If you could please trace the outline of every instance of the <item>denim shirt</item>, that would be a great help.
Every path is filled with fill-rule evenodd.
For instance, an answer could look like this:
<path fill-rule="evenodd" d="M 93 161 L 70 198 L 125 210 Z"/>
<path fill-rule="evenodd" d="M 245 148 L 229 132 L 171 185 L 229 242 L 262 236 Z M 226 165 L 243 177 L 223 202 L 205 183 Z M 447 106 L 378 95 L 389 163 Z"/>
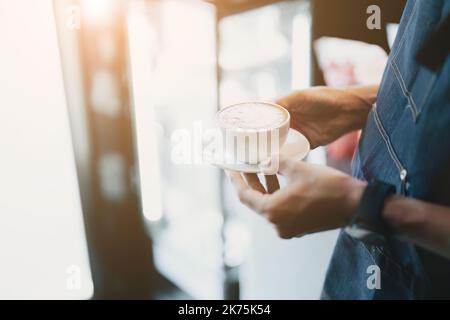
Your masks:
<path fill-rule="evenodd" d="M 438 70 L 432 71 L 419 64 L 414 57 L 428 36 L 450 12 L 450 1 L 442 0 L 409 0 L 405 8 L 397 36 L 384 73 L 377 99 L 371 110 L 352 164 L 353 175 L 359 179 L 367 181 L 374 179 L 385 181 L 396 186 L 397 193 L 437 204 L 450 206 L 450 57 L 445 59 Z M 341 231 L 327 274 L 322 295 L 322 299 L 409 299 L 450 298 L 450 261 L 431 253 L 395 236 L 388 238 L 384 245 L 370 245 L 357 240 Z M 379 286 L 374 288 L 367 284 L 369 278 L 374 275 L 373 265 L 379 266 Z"/>

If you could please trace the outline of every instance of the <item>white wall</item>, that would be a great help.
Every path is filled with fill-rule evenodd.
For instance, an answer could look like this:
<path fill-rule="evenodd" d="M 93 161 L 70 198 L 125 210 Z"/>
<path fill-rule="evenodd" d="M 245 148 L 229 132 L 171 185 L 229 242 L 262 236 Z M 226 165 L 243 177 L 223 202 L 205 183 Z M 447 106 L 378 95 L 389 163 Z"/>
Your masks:
<path fill-rule="evenodd" d="M 252 227 L 252 244 L 246 261 L 241 267 L 240 273 L 241 285 L 241 294 L 243 299 L 319 299 L 326 272 L 337 237 L 338 231 L 333 231 L 306 236 L 302 238 L 287 240 L 280 239 L 271 225 L 261 217 L 254 216 Z"/>
<path fill-rule="evenodd" d="M 70 135 L 52 6 L 51 0 L 0 0 L 0 214 L 0 299 L 25 298 L 88 298 L 92 293 L 92 284 L 90 274 Z M 77 270 L 80 277 L 80 289 L 76 288 Z M 75 279 L 73 290 L 66 283 Z"/>

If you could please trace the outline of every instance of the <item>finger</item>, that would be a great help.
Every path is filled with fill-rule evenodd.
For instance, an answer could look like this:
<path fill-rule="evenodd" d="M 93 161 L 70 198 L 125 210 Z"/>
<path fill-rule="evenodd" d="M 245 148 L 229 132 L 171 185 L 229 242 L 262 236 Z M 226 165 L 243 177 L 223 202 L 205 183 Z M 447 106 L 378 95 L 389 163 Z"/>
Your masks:
<path fill-rule="evenodd" d="M 267 192 L 271 194 L 280 189 L 280 187 L 278 179 L 276 175 L 265 175 L 265 182 L 267 190 Z"/>
<path fill-rule="evenodd" d="M 282 175 L 289 175 L 289 174 L 291 171 L 293 165 L 293 161 L 288 159 L 288 158 L 279 156 L 281 157 L 278 158 L 278 173 Z"/>
<path fill-rule="evenodd" d="M 239 198 L 242 203 L 252 209 L 258 212 L 263 212 L 267 199 L 264 194 L 259 191 L 253 189 L 249 187 L 240 173 L 236 172 L 230 172 L 229 175 L 232 183 L 235 187 L 238 193 Z"/>
<path fill-rule="evenodd" d="M 227 175 L 229 176 L 231 182 L 238 192 L 245 190 L 249 187 L 248 186 L 239 172 L 231 171 L 227 171 Z"/>
<path fill-rule="evenodd" d="M 296 176 L 300 176 L 308 173 L 313 165 L 300 160 L 291 160 L 287 158 L 280 157 L 279 162 L 279 166 L 278 173 L 284 176 L 287 178 L 292 175 L 293 171 L 295 171 Z"/>
<path fill-rule="evenodd" d="M 249 208 L 259 213 L 263 214 L 265 213 L 265 209 L 269 200 L 268 196 L 270 196 L 268 194 L 264 194 L 251 188 L 239 193 L 239 198 L 242 204 L 246 205 Z"/>
<path fill-rule="evenodd" d="M 278 156 L 274 156 L 269 159 L 265 161 L 262 161 L 258 166 L 259 169 L 261 174 L 268 175 L 273 175 L 277 173 L 279 168 L 278 167 Z"/>
<path fill-rule="evenodd" d="M 280 98 L 275 101 L 275 103 L 280 105 L 289 110 L 292 104 L 293 99 L 295 102 L 295 98 L 294 100 L 293 97 L 295 94 L 290 94 L 292 95 L 285 96 Z"/>
<path fill-rule="evenodd" d="M 256 173 L 244 173 L 245 180 L 246 180 L 248 184 L 251 188 L 256 190 L 262 193 L 266 193 L 266 191 L 264 187 L 261 183 Z"/>

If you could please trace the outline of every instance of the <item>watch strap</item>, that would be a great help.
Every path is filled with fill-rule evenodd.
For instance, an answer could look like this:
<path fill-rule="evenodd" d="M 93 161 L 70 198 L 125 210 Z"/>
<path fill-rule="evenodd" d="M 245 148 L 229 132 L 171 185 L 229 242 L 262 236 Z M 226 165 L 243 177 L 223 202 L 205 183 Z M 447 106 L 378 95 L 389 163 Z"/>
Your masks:
<path fill-rule="evenodd" d="M 348 227 L 345 229 L 348 234 L 363 241 L 370 242 L 378 242 L 383 240 L 392 233 L 392 231 L 383 219 L 382 214 L 386 198 L 395 193 L 395 188 L 393 185 L 376 180 L 369 182 L 369 183 L 364 191 L 359 205 Z"/>

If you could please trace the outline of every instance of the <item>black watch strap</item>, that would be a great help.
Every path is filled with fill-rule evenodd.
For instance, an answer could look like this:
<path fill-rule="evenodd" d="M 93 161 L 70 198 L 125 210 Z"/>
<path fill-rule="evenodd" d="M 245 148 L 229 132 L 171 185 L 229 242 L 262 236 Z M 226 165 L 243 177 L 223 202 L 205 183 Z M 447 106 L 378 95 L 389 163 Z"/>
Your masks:
<path fill-rule="evenodd" d="M 365 242 L 372 243 L 378 243 L 384 241 L 386 237 L 391 234 L 391 230 L 382 217 L 382 213 L 386 198 L 395 193 L 395 186 L 376 180 L 374 180 L 368 184 L 363 194 L 359 205 L 349 225 L 345 229 L 346 232 L 353 237 Z"/>

